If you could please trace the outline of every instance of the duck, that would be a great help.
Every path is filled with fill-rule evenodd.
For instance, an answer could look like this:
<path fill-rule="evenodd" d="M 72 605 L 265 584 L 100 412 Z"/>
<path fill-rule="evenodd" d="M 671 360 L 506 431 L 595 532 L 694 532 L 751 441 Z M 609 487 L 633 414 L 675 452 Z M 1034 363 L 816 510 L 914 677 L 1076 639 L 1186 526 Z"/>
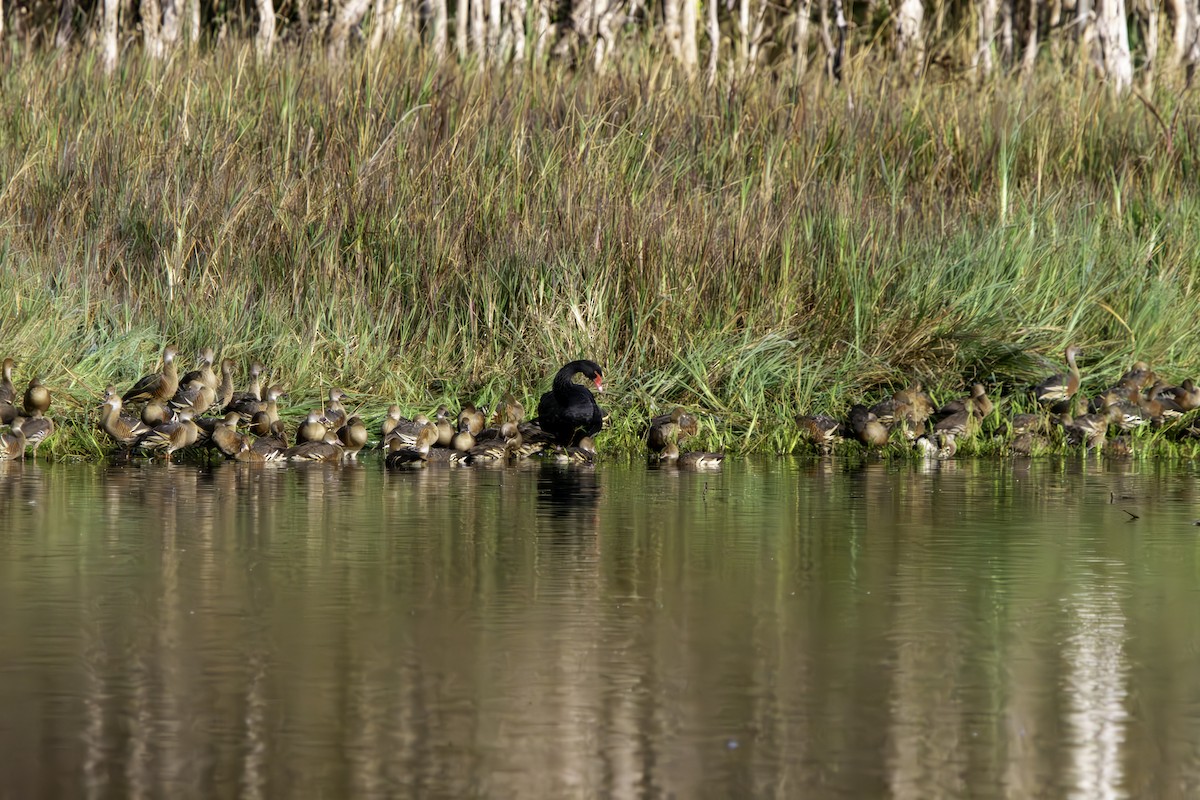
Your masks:
<path fill-rule="evenodd" d="M 466 451 L 466 462 L 473 464 L 483 462 L 507 462 L 511 460 L 516 449 L 521 446 L 522 440 L 518 424 L 514 422 L 506 421 L 500 428 L 498 437 L 480 441 Z"/>
<path fill-rule="evenodd" d="M 394 437 L 389 444 L 389 451 L 385 458 L 385 466 L 393 468 L 405 468 L 424 467 L 428 462 L 432 446 L 438 440 L 437 426 L 427 421 L 416 433 L 412 444 L 403 444 L 399 437 Z"/>
<path fill-rule="evenodd" d="M 514 395 L 510 392 L 505 394 L 501 402 L 497 407 L 494 418 L 495 424 L 500 425 L 506 422 L 511 422 L 518 425 L 524 420 L 524 408 L 522 404 L 516 400 Z"/>
<path fill-rule="evenodd" d="M 346 397 L 344 390 L 334 388 L 328 391 L 328 399 L 319 420 L 330 430 L 335 431 L 341 428 L 346 423 L 347 414 L 340 401 Z"/>
<path fill-rule="evenodd" d="M 235 458 L 239 453 L 251 449 L 250 437 L 236 429 L 240 419 L 240 414 L 236 412 L 229 412 L 217 422 L 210 435 L 210 443 L 228 458 Z"/>
<path fill-rule="evenodd" d="M 660 455 L 660 460 L 666 463 L 673 464 L 683 469 L 698 470 L 703 470 L 719 468 L 725 457 L 723 453 L 715 452 L 680 452 L 678 446 L 675 442 L 669 442 Z"/>
<path fill-rule="evenodd" d="M 451 448 L 453 439 L 455 432 L 455 427 L 450 421 L 449 417 L 450 413 L 448 407 L 443 404 L 435 411 L 434 423 L 438 431 L 438 439 L 435 446 L 442 448 Z"/>
<path fill-rule="evenodd" d="M 174 412 L 166 405 L 156 400 L 153 400 L 146 403 L 143 407 L 140 416 L 141 422 L 147 429 L 151 429 L 159 425 L 164 424 L 173 420 L 175 416 Z"/>
<path fill-rule="evenodd" d="M 281 420 L 269 424 L 269 433 L 258 437 L 253 443 L 250 449 L 264 454 L 270 459 L 284 460 L 284 456 L 290 445 L 285 425 Z"/>
<path fill-rule="evenodd" d="M 590 437 L 583 437 L 575 447 L 556 447 L 553 452 L 554 460 L 560 463 L 566 463 L 586 465 L 591 465 L 595 463 L 597 456 L 594 440 Z"/>
<path fill-rule="evenodd" d="M 272 435 L 273 424 L 269 414 L 265 410 L 256 412 L 251 419 L 249 427 L 250 433 L 257 437 L 264 437 Z M 231 413 L 240 413 L 238 412 L 228 412 Z"/>
<path fill-rule="evenodd" d="M 178 375 L 174 362 L 178 351 L 174 345 L 169 345 L 164 348 L 163 355 L 163 365 L 159 372 L 144 376 L 135 383 L 122 397 L 124 403 L 154 400 L 165 403 L 173 397 L 179 385 Z"/>
<path fill-rule="evenodd" d="M 122 398 L 116 392 L 114 387 L 109 387 L 101 407 L 100 420 L 100 428 L 117 444 L 127 446 L 134 444 L 141 436 L 148 432 L 149 428 L 138 419 L 122 415 Z"/>
<path fill-rule="evenodd" d="M 39 377 L 34 377 L 29 383 L 24 395 L 23 402 L 25 414 L 30 417 L 45 414 L 50 408 L 52 401 L 51 393 Z"/>
<path fill-rule="evenodd" d="M 451 444 L 451 448 L 459 452 L 466 453 L 470 451 L 477 443 L 476 436 L 470 431 L 472 424 L 471 419 L 460 414 L 458 425 L 458 430 L 452 439 Z M 434 428 L 436 432 L 436 426 Z"/>
<path fill-rule="evenodd" d="M 295 440 L 298 445 L 310 442 L 316 442 L 325 441 L 327 433 L 327 427 L 322 423 L 320 412 L 312 411 L 307 416 L 306 420 L 299 425 L 297 429 Z"/>
<path fill-rule="evenodd" d="M 957 451 L 956 434 L 949 432 L 937 432 L 935 435 L 936 441 L 930 440 L 928 436 L 918 437 L 915 443 L 917 448 L 925 458 L 932 458 L 938 460 L 948 460 L 954 457 Z"/>
<path fill-rule="evenodd" d="M 26 440 L 20 426 L 15 419 L 9 433 L 0 433 L 0 461 L 24 460 L 26 447 Z"/>
<path fill-rule="evenodd" d="M 249 385 L 246 391 L 233 393 L 229 401 L 223 408 L 224 412 L 237 411 L 245 415 L 252 415 L 255 410 L 261 410 L 261 404 L 264 400 L 261 385 L 261 378 L 264 368 L 262 364 L 256 361 L 249 366 Z"/>
<path fill-rule="evenodd" d="M 36 462 L 38 447 L 55 432 L 55 424 L 51 418 L 43 416 L 40 411 L 29 417 L 17 417 L 12 424 L 14 428 L 19 427 L 26 440 L 26 446 L 33 446 L 33 457 Z"/>
<path fill-rule="evenodd" d="M 1155 375 L 1146 361 L 1136 361 L 1130 369 L 1125 372 L 1118 381 L 1116 388 L 1127 390 L 1131 388 L 1140 391 L 1155 380 Z"/>
<path fill-rule="evenodd" d="M 603 414 L 592 393 L 587 387 L 574 382 L 575 376 L 581 374 L 599 391 L 603 391 L 603 368 L 594 361 L 582 359 L 569 362 L 560 368 L 553 378 L 551 390 L 541 396 L 538 407 L 537 422 L 541 429 L 552 435 L 558 444 L 565 446 L 576 446 L 584 436 L 594 437 L 603 428 Z"/>
<path fill-rule="evenodd" d="M 975 421 L 971 410 L 965 408 L 943 418 L 935 423 L 933 427 L 935 434 L 950 434 L 956 437 L 967 435 L 975 426 Z"/>
<path fill-rule="evenodd" d="M 1193 379 L 1190 378 L 1183 381 L 1183 383 L 1171 390 L 1177 404 L 1185 411 L 1190 411 L 1200 408 L 1200 387 L 1197 387 Z"/>
<path fill-rule="evenodd" d="M 200 350 L 197 356 L 198 368 L 184 374 L 180 379 L 180 384 L 184 384 L 190 381 L 199 381 L 215 393 L 217 386 L 217 378 L 212 368 L 215 361 L 215 353 L 213 349 L 207 347 Z"/>
<path fill-rule="evenodd" d="M 461 432 L 464 421 L 465 422 L 469 433 L 474 437 L 479 437 L 485 428 L 486 418 L 486 413 L 477 408 L 472 404 L 468 404 L 460 410 L 458 418 L 459 429 Z"/>
<path fill-rule="evenodd" d="M 968 411 L 976 418 L 981 420 L 989 416 L 994 408 L 994 404 L 987 395 L 985 387 L 980 383 L 973 383 L 970 396 L 949 402 L 937 410 L 938 415 L 947 416 L 963 411 Z"/>
<path fill-rule="evenodd" d="M 391 404 L 388 408 L 380 424 L 380 446 L 383 446 L 392 432 L 402 420 L 402 412 L 400 406 L 396 404 Z"/>
<path fill-rule="evenodd" d="M 176 411 L 188 409 L 196 415 L 202 414 L 214 405 L 216 397 L 215 390 L 199 378 L 189 378 L 185 380 L 181 379 L 180 384 L 175 393 L 169 402 L 169 407 Z"/>
<path fill-rule="evenodd" d="M 1076 363 L 1076 358 L 1082 353 L 1081 348 L 1076 345 L 1071 345 L 1065 349 L 1064 357 L 1069 371 L 1065 374 L 1057 374 L 1048 377 L 1032 388 L 1038 403 L 1050 404 L 1068 400 L 1074 396 L 1080 387 L 1080 373 Z"/>
<path fill-rule="evenodd" d="M 653 453 L 661 453 L 670 441 L 676 441 L 682 432 L 681 421 L 688 417 L 684 408 L 676 406 L 670 413 L 653 417 L 650 422 L 645 437 L 648 448 Z"/>
<path fill-rule="evenodd" d="M 174 453 L 195 442 L 199 432 L 192 420 L 192 413 L 189 409 L 180 412 L 176 418 L 155 427 L 139 438 L 136 444 L 137 449 L 150 453 L 161 453 L 166 460 L 170 460 Z"/>
<path fill-rule="evenodd" d="M 849 428 L 860 442 L 869 447 L 878 447 L 886 445 L 888 441 L 888 429 L 866 407 L 858 404 L 851 407 L 848 417 Z"/>
<path fill-rule="evenodd" d="M 1133 450 L 1130 436 L 1122 435 L 1107 440 L 1104 445 L 1103 450 L 1103 455 L 1108 458 L 1113 459 L 1121 459 L 1131 457 Z"/>
<path fill-rule="evenodd" d="M 358 415 L 347 418 L 346 423 L 337 430 L 337 437 L 342 444 L 344 457 L 350 460 L 355 460 L 368 441 L 368 433 L 365 423 Z"/>
<path fill-rule="evenodd" d="M 341 463 L 343 452 L 341 445 L 324 441 L 308 441 L 294 445 L 286 451 L 286 460 L 295 462 Z"/>
<path fill-rule="evenodd" d="M 799 427 L 815 445 L 822 455 L 828 455 L 835 444 L 843 439 L 843 425 L 837 420 L 832 417 L 824 415 L 808 415 L 798 418 Z"/>
<path fill-rule="evenodd" d="M 418 434 L 431 422 L 425 414 L 419 414 L 411 420 L 400 417 L 382 443 L 385 448 L 391 448 L 393 442 L 398 443 L 394 446 L 415 446 Z"/>
<path fill-rule="evenodd" d="M 232 359 L 226 358 L 221 361 L 220 367 L 221 375 L 215 391 L 214 407 L 223 410 L 232 402 L 234 391 L 233 371 L 235 367 L 235 363 Z"/>
<path fill-rule="evenodd" d="M 18 415 L 18 410 L 16 406 L 16 390 L 12 380 L 12 373 L 15 366 L 14 358 L 4 358 L 2 365 L 2 371 L 0 371 L 0 424 L 10 424 Z"/>

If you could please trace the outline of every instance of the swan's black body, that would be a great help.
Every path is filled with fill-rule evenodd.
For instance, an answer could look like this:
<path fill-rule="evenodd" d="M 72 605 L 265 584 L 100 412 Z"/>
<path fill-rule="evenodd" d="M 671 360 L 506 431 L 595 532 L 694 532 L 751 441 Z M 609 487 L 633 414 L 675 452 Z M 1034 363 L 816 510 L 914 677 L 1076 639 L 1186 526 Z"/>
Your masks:
<path fill-rule="evenodd" d="M 596 435 L 603 426 L 603 415 L 590 390 L 585 386 L 573 382 L 574 376 L 581 373 L 594 383 L 602 391 L 602 368 L 591 360 L 577 360 L 564 365 L 555 375 L 551 391 L 543 394 L 539 402 L 537 422 L 543 431 L 552 435 L 557 443 L 563 446 L 577 446 L 582 438 Z"/>

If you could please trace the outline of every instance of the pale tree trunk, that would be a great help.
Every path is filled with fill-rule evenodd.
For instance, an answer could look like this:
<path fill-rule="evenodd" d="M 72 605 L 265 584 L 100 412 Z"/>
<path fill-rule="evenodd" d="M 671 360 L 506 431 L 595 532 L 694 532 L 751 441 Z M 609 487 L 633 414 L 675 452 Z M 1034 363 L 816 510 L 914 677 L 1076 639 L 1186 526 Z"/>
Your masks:
<path fill-rule="evenodd" d="M 368 43 L 368 50 L 372 53 L 378 53 L 385 41 L 389 39 L 391 34 L 390 28 L 394 18 L 388 11 L 388 0 L 374 0 L 371 10 L 371 33 Z"/>
<path fill-rule="evenodd" d="M 682 63 L 688 76 L 694 76 L 698 68 L 698 47 L 697 40 L 698 12 L 698 0 L 682 0 L 681 21 L 682 25 L 681 40 L 680 44 Z"/>
<path fill-rule="evenodd" d="M 188 0 L 187 4 L 189 19 L 189 25 L 188 36 L 189 42 L 193 45 L 197 44 L 200 38 L 201 26 L 201 11 L 200 0 Z"/>
<path fill-rule="evenodd" d="M 534 52 L 534 63 L 540 65 L 545 64 L 550 46 L 553 41 L 554 33 L 551 22 L 549 0 L 533 0 L 536 4 L 535 13 Z"/>
<path fill-rule="evenodd" d="M 1014 46 L 1014 0 L 1000 0 L 1000 24 L 999 39 L 1000 61 L 1005 69 L 1009 68 L 1013 62 Z"/>
<path fill-rule="evenodd" d="M 3 0 L 0 0 L 0 36 L 4 35 L 4 7 Z"/>
<path fill-rule="evenodd" d="M 1038 0 L 1029 0 L 1027 27 L 1022 66 L 1022 74 L 1027 79 L 1032 77 L 1036 63 L 1038 48 Z"/>
<path fill-rule="evenodd" d="M 259 25 L 256 40 L 257 51 L 260 59 L 267 60 L 271 56 L 275 39 L 275 31 L 276 21 L 273 0 L 256 0 L 257 10 L 259 18 Z"/>
<path fill-rule="evenodd" d="M 348 45 L 350 32 L 364 17 L 370 5 L 371 0 L 345 0 L 344 4 L 337 10 L 329 29 L 329 39 L 327 49 L 327 57 L 332 61 L 341 61 L 345 56 Z"/>
<path fill-rule="evenodd" d="M 593 60 L 594 68 L 600 72 L 615 50 L 616 40 L 616 33 L 620 20 L 623 15 L 623 6 L 620 0 L 600 0 L 606 3 L 596 22 L 597 35 Z"/>
<path fill-rule="evenodd" d="M 679 0 L 663 0 L 664 32 L 669 50 L 676 64 L 683 61 L 681 41 L 681 18 Z"/>
<path fill-rule="evenodd" d="M 180 15 L 179 0 L 162 0 L 162 40 L 164 51 L 174 50 L 178 43 L 180 30 Z"/>
<path fill-rule="evenodd" d="M 995 24 L 997 16 L 998 6 L 997 0 L 977 0 L 977 47 L 972 60 L 972 65 L 979 79 L 986 79 L 991 76 L 994 67 L 993 58 L 993 51 L 995 35 Z"/>
<path fill-rule="evenodd" d="M 512 61 L 516 64 L 524 63 L 526 56 L 526 42 L 525 21 L 527 13 L 527 0 L 510 0 L 509 4 L 510 42 Z"/>
<path fill-rule="evenodd" d="M 1195 70 L 1200 61 L 1200 0 L 1189 0 L 1188 5 L 1189 11 L 1191 38 L 1190 45 L 1184 60 L 1186 85 L 1190 87 L 1193 79 Z"/>
<path fill-rule="evenodd" d="M 750 35 L 750 43 L 748 63 L 749 73 L 755 72 L 760 61 L 762 44 L 766 38 L 766 17 L 771 0 L 758 0 Z"/>
<path fill-rule="evenodd" d="M 74 35 L 74 19 L 76 4 L 76 0 L 61 0 L 59 7 L 58 23 L 55 40 L 56 48 L 63 49 L 69 47 Z"/>
<path fill-rule="evenodd" d="M 1051 60 L 1058 66 L 1060 54 L 1061 24 L 1063 16 L 1063 0 L 1049 0 L 1050 4 L 1049 9 L 1047 37 L 1050 45 Z"/>
<path fill-rule="evenodd" d="M 750 47 L 750 0 L 738 0 L 737 29 L 736 73 L 740 75 L 747 71 Z"/>
<path fill-rule="evenodd" d="M 1173 32 L 1172 65 L 1177 68 L 1183 64 L 1186 57 L 1190 42 L 1189 38 L 1190 18 L 1187 0 L 1166 0 L 1166 6 L 1172 22 Z"/>
<path fill-rule="evenodd" d="M 104 70 L 107 75 L 112 75 L 116 68 L 118 57 L 118 42 L 117 38 L 118 26 L 118 16 L 120 8 L 120 0 L 104 0 L 102 26 L 102 62 Z"/>
<path fill-rule="evenodd" d="M 1130 52 L 1124 0 L 1097 0 L 1095 34 L 1098 51 L 1095 56 L 1103 74 L 1108 78 L 1117 94 L 1125 94 L 1132 86 L 1132 61 Z"/>
<path fill-rule="evenodd" d="M 483 0 L 457 0 L 454 19 L 455 31 L 455 47 L 458 60 L 463 63 L 469 56 L 469 33 L 470 5 Z M 446 0 L 441 0 L 444 4 Z"/>
<path fill-rule="evenodd" d="M 925 49 L 923 32 L 924 10 L 921 0 L 899 0 L 895 12 L 896 53 L 899 61 L 906 66 L 920 68 L 923 62 Z"/>
<path fill-rule="evenodd" d="M 705 0 L 706 6 L 706 31 L 710 46 L 706 71 L 706 83 L 709 88 L 715 86 L 719 66 L 720 46 L 721 41 L 716 0 Z"/>
<path fill-rule="evenodd" d="M 149 57 L 157 59 L 163 57 L 163 45 L 161 37 L 161 10 L 158 0 L 141 0 L 140 6 L 143 34 L 144 48 Z"/>
<path fill-rule="evenodd" d="M 494 63 L 502 63 L 503 55 L 500 48 L 501 30 L 503 18 L 501 0 L 489 0 L 487 14 L 487 54 Z"/>
<path fill-rule="evenodd" d="M 483 61 L 486 44 L 485 31 L 484 0 L 470 0 L 470 43 L 473 53 L 478 60 Z"/>
<path fill-rule="evenodd" d="M 795 48 L 794 77 L 797 81 L 803 77 L 807 67 L 808 59 L 808 42 L 811 25 L 811 0 L 797 0 L 796 4 L 795 37 Z"/>
<path fill-rule="evenodd" d="M 436 58 L 440 60 L 445 57 L 448 49 L 448 15 L 447 0 L 424 0 L 428 3 L 426 15 L 430 22 L 430 29 L 431 48 Z"/>
<path fill-rule="evenodd" d="M 1135 7 L 1144 48 L 1145 62 L 1142 75 L 1143 81 L 1143 91 L 1148 94 L 1152 92 L 1159 40 L 1158 19 L 1158 10 L 1154 0 L 1135 0 Z"/>

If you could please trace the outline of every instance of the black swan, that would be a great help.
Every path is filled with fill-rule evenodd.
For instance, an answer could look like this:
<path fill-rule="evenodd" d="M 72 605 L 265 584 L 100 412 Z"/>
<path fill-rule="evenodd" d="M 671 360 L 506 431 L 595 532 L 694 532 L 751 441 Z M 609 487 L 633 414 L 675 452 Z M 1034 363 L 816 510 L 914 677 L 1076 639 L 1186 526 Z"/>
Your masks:
<path fill-rule="evenodd" d="M 542 430 L 554 437 L 557 443 L 564 446 L 577 446 L 582 438 L 596 435 L 603 426 L 603 415 L 590 390 L 584 385 L 574 383 L 574 377 L 581 373 L 596 386 L 597 391 L 602 391 L 603 369 L 595 362 L 588 360 L 577 360 L 566 364 L 555 375 L 551 391 L 542 395 L 538 407 L 537 421 Z"/>

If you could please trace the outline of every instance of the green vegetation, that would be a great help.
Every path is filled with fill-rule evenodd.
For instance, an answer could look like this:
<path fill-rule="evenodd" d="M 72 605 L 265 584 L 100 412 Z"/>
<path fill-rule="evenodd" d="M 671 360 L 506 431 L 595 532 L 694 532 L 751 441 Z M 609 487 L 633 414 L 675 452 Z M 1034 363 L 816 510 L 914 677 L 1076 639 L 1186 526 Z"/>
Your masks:
<path fill-rule="evenodd" d="M 1009 393 L 1058 370 L 1066 343 L 1082 344 L 1085 389 L 1100 388 L 1137 356 L 1177 380 L 1200 371 L 1195 315 L 1200 289 L 1200 108 L 1163 86 L 1152 99 L 1116 99 L 1087 77 L 973 87 L 930 70 L 921 82 L 899 87 L 864 63 L 850 85 L 832 86 L 819 75 L 797 87 L 767 77 L 711 94 L 656 62 L 621 61 L 602 75 L 533 70 L 500 75 L 426 63 L 420 53 L 354 58 L 341 66 L 287 51 L 260 69 L 248 47 L 231 45 L 158 64 L 132 52 L 109 82 L 94 55 L 17 57 L 0 78 L 0 174 L 0 354 L 18 358 L 18 383 L 39 372 L 57 393 L 53 415 L 82 422 L 42 450 L 58 455 L 99 452 L 88 425 L 105 384 L 127 385 L 150 368 L 166 341 L 189 353 L 207 344 L 241 363 L 261 358 L 297 405 L 312 406 L 331 384 L 345 387 L 374 419 L 390 401 L 416 412 L 445 400 L 493 402 L 512 387 L 531 409 L 561 362 L 584 355 L 604 364 L 614 427 L 599 443 L 610 452 L 634 448 L 644 418 L 677 402 L 710 412 L 700 445 L 786 452 L 800 440 L 792 420 L 800 413 L 842 413 L 854 400 L 874 401 L 916 375 L 941 399 L 976 380 Z"/>

